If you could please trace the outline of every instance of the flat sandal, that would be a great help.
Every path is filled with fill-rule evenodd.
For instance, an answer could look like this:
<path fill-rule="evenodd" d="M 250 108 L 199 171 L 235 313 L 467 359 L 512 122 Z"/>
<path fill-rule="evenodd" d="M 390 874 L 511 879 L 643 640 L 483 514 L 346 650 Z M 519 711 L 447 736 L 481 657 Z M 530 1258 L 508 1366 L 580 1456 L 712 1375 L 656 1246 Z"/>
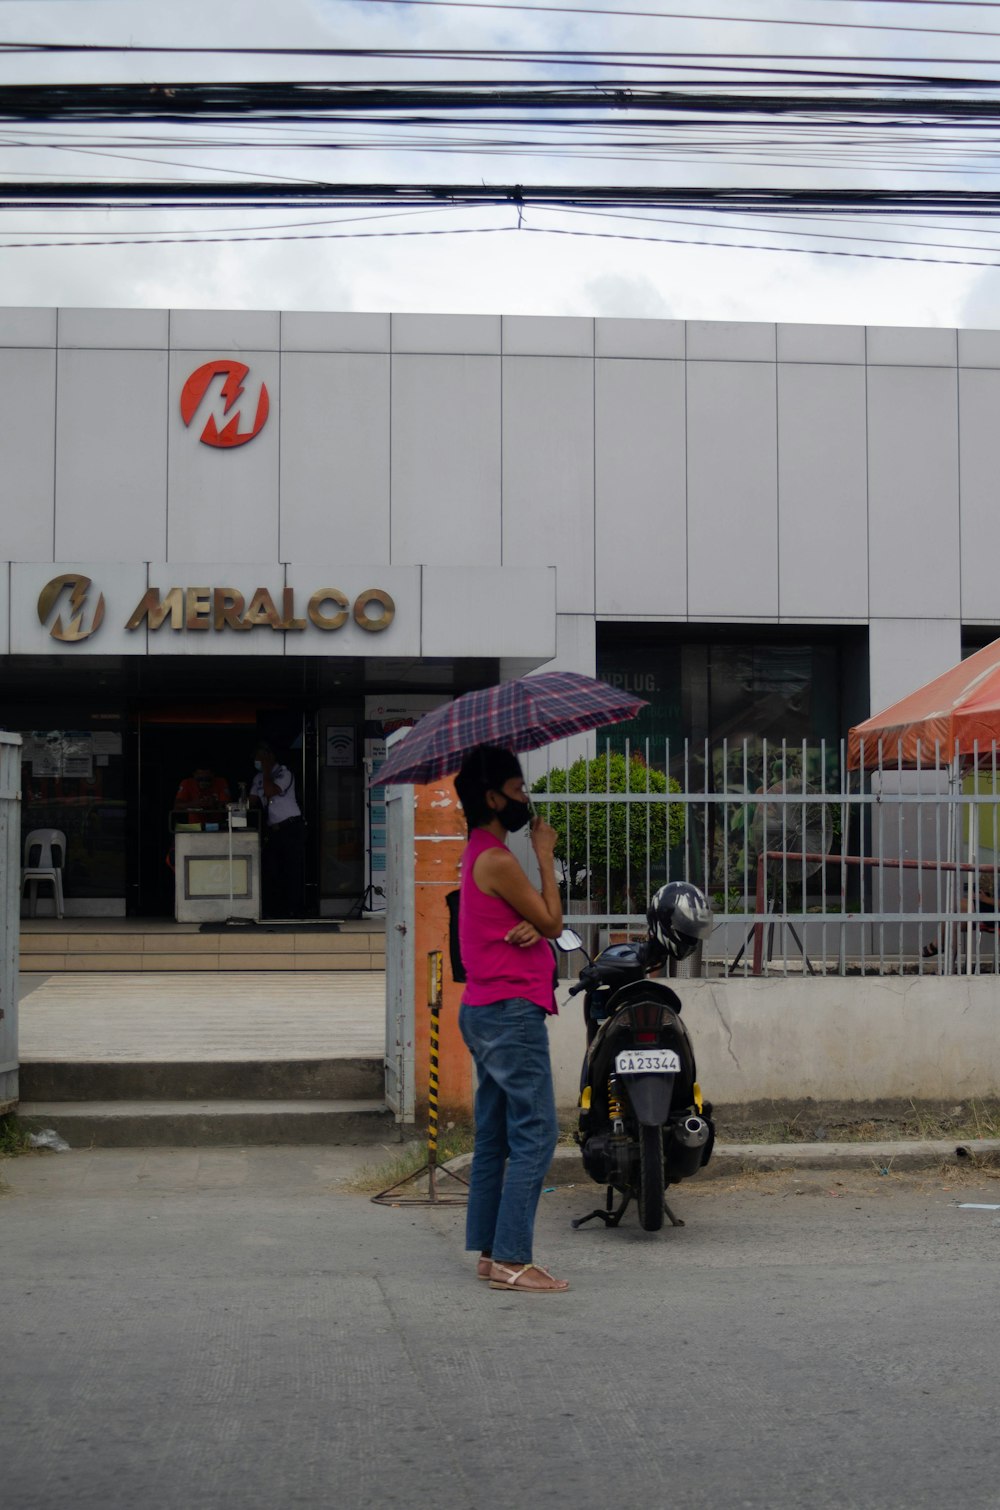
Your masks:
<path fill-rule="evenodd" d="M 490 1289 L 505 1291 L 516 1291 L 520 1293 L 561 1293 L 569 1289 L 568 1281 L 558 1280 L 540 1265 L 530 1263 L 520 1266 L 494 1262 L 492 1266 L 490 1281 Z M 542 1276 L 543 1283 L 522 1282 L 528 1276 L 532 1274 Z"/>

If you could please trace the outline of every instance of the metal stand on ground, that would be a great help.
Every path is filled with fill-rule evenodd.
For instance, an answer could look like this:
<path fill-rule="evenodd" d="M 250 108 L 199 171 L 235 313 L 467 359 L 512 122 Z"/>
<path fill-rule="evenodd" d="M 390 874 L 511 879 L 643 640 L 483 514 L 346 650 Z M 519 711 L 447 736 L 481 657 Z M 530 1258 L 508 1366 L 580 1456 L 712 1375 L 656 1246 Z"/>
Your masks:
<path fill-rule="evenodd" d="M 766 963 L 771 963 L 773 959 L 774 935 L 777 919 L 768 922 L 751 924 L 749 931 L 727 972 L 730 977 L 734 975 L 750 943 L 754 940 L 754 964 L 752 974 L 757 975 L 762 973 L 761 967 L 764 960 L 763 951 L 759 944 L 760 934 L 767 928 L 767 940 Z M 813 976 L 816 972 L 804 950 L 801 939 L 793 924 L 785 920 L 783 924 L 791 933 L 807 971 Z M 770 899 L 767 910 L 771 913 L 776 913 L 775 901 Z"/>
<path fill-rule="evenodd" d="M 756 922 L 751 924 L 747 934 L 727 973 L 731 977 L 735 972 L 752 939 L 754 944 L 752 974 L 756 976 L 762 975 L 764 960 L 764 929 L 767 928 L 767 964 L 773 960 L 774 932 L 777 918 L 768 922 Z M 805 860 L 812 857 L 804 853 L 792 852 L 769 851 L 758 857 L 755 911 L 760 917 L 765 896 L 764 869 L 766 861 Z M 793 924 L 785 919 L 784 925 L 791 933 L 809 975 L 817 974 L 804 949 L 802 941 Z M 773 893 L 767 900 L 767 912 L 772 915 L 778 911 Z"/>
<path fill-rule="evenodd" d="M 227 806 L 228 865 L 229 899 L 229 909 L 226 921 L 232 920 L 234 903 L 233 896 L 233 860 L 232 817 L 234 804 L 230 802 Z"/>
<path fill-rule="evenodd" d="M 618 1208 L 614 1207 L 615 1187 L 607 1186 L 606 1205 L 605 1209 L 595 1209 L 586 1216 L 571 1220 L 572 1229 L 577 1230 L 588 1222 L 598 1218 L 607 1227 L 618 1227 L 632 1199 L 631 1194 L 627 1192 L 623 1193 L 623 1198 Z"/>
<path fill-rule="evenodd" d="M 598 1219 L 604 1223 L 606 1227 L 618 1227 L 633 1197 L 630 1192 L 624 1192 L 622 1201 L 618 1207 L 614 1207 L 615 1186 L 607 1186 L 605 1209 L 595 1209 L 586 1216 L 571 1220 L 571 1228 L 577 1230 L 591 1220 Z M 673 1227 L 685 1227 L 685 1222 L 676 1215 L 664 1197 L 664 1211 Z"/>
<path fill-rule="evenodd" d="M 375 911 L 374 902 L 377 897 L 384 897 L 384 889 L 369 883 L 364 892 L 357 896 L 345 916 L 346 920 L 358 919 L 363 918 L 365 913 Z"/>
<path fill-rule="evenodd" d="M 428 953 L 428 1003 L 431 1013 L 428 1104 L 427 1162 L 417 1170 L 371 1198 L 374 1203 L 393 1206 L 408 1205 L 463 1205 L 468 1199 L 468 1183 L 461 1176 L 437 1164 L 438 1118 L 439 1019 L 442 1000 L 442 951 Z M 461 1188 L 446 1194 L 437 1189 L 437 1179 L 440 1174 Z M 415 1191 L 408 1190 L 412 1186 L 416 1186 Z"/>
<path fill-rule="evenodd" d="M 240 803 L 230 802 L 226 804 L 227 816 L 228 864 L 228 892 L 229 910 L 224 922 L 225 927 L 250 929 L 256 927 L 256 920 L 252 917 L 234 916 L 233 850 L 233 815 L 235 810 L 244 814 L 242 827 L 246 827 L 245 807 Z"/>
<path fill-rule="evenodd" d="M 346 915 L 346 919 L 361 919 L 366 911 L 375 912 L 375 899 L 382 898 L 382 911 L 385 911 L 385 888 L 375 885 L 373 872 L 372 801 L 370 791 L 367 798 L 366 839 L 366 868 L 367 884 L 364 890 L 354 900 Z M 371 779 L 373 772 L 373 761 L 365 760 L 366 775 Z"/>

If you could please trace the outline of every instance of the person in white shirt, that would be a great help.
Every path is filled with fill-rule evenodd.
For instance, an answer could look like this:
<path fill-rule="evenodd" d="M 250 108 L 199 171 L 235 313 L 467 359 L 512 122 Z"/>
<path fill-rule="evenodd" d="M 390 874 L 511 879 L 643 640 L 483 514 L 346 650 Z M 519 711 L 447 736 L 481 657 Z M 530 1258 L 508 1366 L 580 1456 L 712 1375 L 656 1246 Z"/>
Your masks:
<path fill-rule="evenodd" d="M 303 912 L 304 825 L 301 810 L 296 799 L 294 778 L 290 770 L 278 761 L 269 745 L 262 743 L 255 750 L 255 773 L 250 788 L 250 805 L 263 808 L 262 843 L 262 868 L 263 910 L 265 917 L 300 918 Z"/>

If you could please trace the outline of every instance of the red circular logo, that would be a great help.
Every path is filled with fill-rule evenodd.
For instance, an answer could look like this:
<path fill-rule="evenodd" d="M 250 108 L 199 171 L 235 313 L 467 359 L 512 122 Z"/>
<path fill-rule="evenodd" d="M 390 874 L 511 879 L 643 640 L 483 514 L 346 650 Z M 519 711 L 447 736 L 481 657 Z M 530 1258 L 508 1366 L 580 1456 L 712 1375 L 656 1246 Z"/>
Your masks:
<path fill-rule="evenodd" d="M 205 364 L 194 371 L 185 382 L 180 399 L 181 415 L 185 426 L 189 427 L 205 397 L 216 378 L 222 378 L 217 397 L 222 399 L 221 427 L 214 411 L 210 413 L 200 436 L 201 443 L 217 447 L 228 448 L 244 444 L 259 433 L 267 419 L 269 411 L 269 399 L 266 387 L 262 381 L 251 429 L 241 429 L 242 408 L 233 408 L 245 391 L 244 381 L 249 373 L 249 367 L 234 359 L 220 359 Z"/>

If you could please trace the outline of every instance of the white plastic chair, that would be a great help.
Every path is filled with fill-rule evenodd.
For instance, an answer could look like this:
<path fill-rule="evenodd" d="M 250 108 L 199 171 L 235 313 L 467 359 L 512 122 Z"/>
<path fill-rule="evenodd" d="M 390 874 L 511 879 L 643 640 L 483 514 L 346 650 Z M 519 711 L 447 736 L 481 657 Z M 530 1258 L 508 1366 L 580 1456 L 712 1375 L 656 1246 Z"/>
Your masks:
<path fill-rule="evenodd" d="M 64 903 L 62 881 L 62 870 L 65 863 L 66 849 L 66 839 L 63 832 L 55 829 L 39 829 L 29 832 L 25 839 L 21 887 L 22 898 L 26 884 L 30 887 L 29 900 L 29 916 L 35 918 L 37 910 L 37 895 L 39 883 L 49 882 L 53 887 L 56 914 L 58 918 L 64 917 Z M 58 865 L 53 853 L 58 848 Z"/>

